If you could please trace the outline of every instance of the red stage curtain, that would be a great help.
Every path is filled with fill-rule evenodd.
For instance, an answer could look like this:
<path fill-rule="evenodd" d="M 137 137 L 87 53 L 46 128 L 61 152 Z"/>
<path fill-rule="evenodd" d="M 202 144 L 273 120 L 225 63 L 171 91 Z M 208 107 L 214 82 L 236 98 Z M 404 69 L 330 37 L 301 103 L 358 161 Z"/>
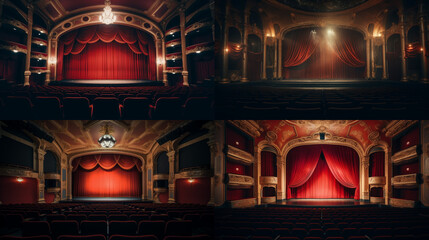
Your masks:
<path fill-rule="evenodd" d="M 17 177 L 7 176 L 0 176 L 0 201 L 4 204 L 29 204 L 37 203 L 39 195 L 38 192 L 39 190 L 38 179 L 32 178 L 28 178 L 24 177 L 22 182 L 17 182 Z"/>
<path fill-rule="evenodd" d="M 176 180 L 175 189 L 176 193 L 175 198 L 176 202 L 182 204 L 196 204 L 207 205 L 210 199 L 210 192 L 211 186 L 210 188 L 211 181 L 209 177 L 204 178 L 195 178 L 192 183 L 187 180 L 189 179 L 180 179 Z"/>
<path fill-rule="evenodd" d="M 335 178 L 329 168 L 322 154 L 315 169 L 313 173 L 306 183 L 299 187 L 291 189 L 292 198 L 342 198 L 353 198 L 355 189 L 346 188 L 339 183 Z"/>
<path fill-rule="evenodd" d="M 380 176 L 384 176 L 385 175 L 384 170 L 384 166 L 385 160 L 384 162 L 385 154 L 384 152 L 375 152 L 370 155 L 370 169 L 369 174 L 370 172 L 370 177 Z"/>
<path fill-rule="evenodd" d="M 360 199 L 359 186 L 359 158 L 357 154 L 353 149 L 346 147 L 342 146 L 324 145 L 322 149 L 324 155 L 327 163 L 333 175 L 339 183 L 348 188 L 355 188 L 354 199 Z"/>
<path fill-rule="evenodd" d="M 261 154 L 261 176 L 277 176 L 276 160 L 276 156 L 274 153 L 265 151 L 262 151 Z"/>
<path fill-rule="evenodd" d="M 314 171 L 317 165 L 319 158 L 321 154 L 321 146 L 315 145 L 313 146 L 309 146 L 297 147 L 293 149 L 288 153 L 287 160 L 288 165 L 287 170 L 287 199 L 291 198 L 291 188 L 295 188 L 303 185 L 310 178 Z"/>
<path fill-rule="evenodd" d="M 91 170 L 98 166 L 99 166 L 105 170 L 109 170 L 113 169 L 118 164 L 123 170 L 129 170 L 136 166 L 138 171 L 141 171 L 141 161 L 134 157 L 124 155 L 108 154 L 98 154 L 96 155 L 90 155 L 81 157 L 74 159 L 72 163 L 73 171 L 77 170 L 79 166 L 86 170 Z"/>
<path fill-rule="evenodd" d="M 102 25 L 100 26 L 91 26 L 76 30 L 61 37 L 58 48 L 57 67 L 57 80 L 68 79 L 143 79 L 156 80 L 156 53 L 153 39 L 148 35 L 142 32 L 128 27 L 111 25 L 107 26 Z"/>
<path fill-rule="evenodd" d="M 343 79 L 364 78 L 365 68 L 365 48 L 363 36 L 359 33 L 355 31 L 344 29 L 336 29 L 334 35 L 326 34 L 324 30 L 320 29 L 310 29 L 306 28 L 293 31 L 288 33 L 283 41 L 283 57 L 284 77 L 287 79 Z M 312 30 L 316 30 L 315 34 L 311 33 Z"/>
<path fill-rule="evenodd" d="M 118 165 L 109 170 L 105 170 L 100 165 L 91 170 L 86 170 L 81 167 L 79 167 L 77 171 L 73 172 L 73 196 L 78 197 L 141 197 L 141 191 L 142 187 L 141 182 L 141 174 L 136 167 L 135 167 L 130 170 L 124 170 Z"/>

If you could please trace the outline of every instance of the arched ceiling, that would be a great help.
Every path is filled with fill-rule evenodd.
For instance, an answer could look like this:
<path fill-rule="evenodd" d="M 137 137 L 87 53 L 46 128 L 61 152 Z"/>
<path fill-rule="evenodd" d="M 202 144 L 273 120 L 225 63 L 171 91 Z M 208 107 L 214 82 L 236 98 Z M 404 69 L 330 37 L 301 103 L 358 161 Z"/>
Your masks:
<path fill-rule="evenodd" d="M 36 121 L 38 125 L 44 129 L 55 138 L 55 140 L 66 154 L 74 154 L 89 151 L 103 150 L 98 143 L 98 139 L 104 134 L 104 127 L 107 123 L 111 135 L 118 141 L 112 150 L 128 151 L 142 154 L 147 154 L 155 143 L 158 138 L 164 134 L 178 126 L 181 121 L 166 121 L 168 120 L 154 121 L 149 120 L 143 121 L 106 121 L 108 120 L 94 121 L 62 120 L 61 121 L 53 120 L 48 121 Z"/>
<path fill-rule="evenodd" d="M 104 0 L 38 0 L 37 5 L 41 11 L 53 21 L 56 22 L 70 16 L 84 12 L 95 11 L 102 11 L 104 6 Z M 111 4 L 113 11 L 118 10 L 128 11 L 130 12 L 139 13 L 149 18 L 158 23 L 164 19 L 178 6 L 178 2 L 175 0 L 111 0 Z"/>
<path fill-rule="evenodd" d="M 313 135 L 314 133 L 323 132 L 331 134 L 335 136 L 347 138 L 351 139 L 357 142 L 365 149 L 373 143 L 375 139 L 382 140 L 389 143 L 389 138 L 385 137 L 382 131 L 389 123 L 391 121 L 379 120 L 262 120 L 257 122 L 264 130 L 259 140 L 260 141 L 265 139 L 274 142 L 280 149 L 289 141 L 295 139 Z"/>
<path fill-rule="evenodd" d="M 369 0 L 346 0 L 348 1 L 342 0 L 276 0 L 281 3 L 289 6 L 296 9 L 305 11 L 314 12 L 333 12 L 340 11 L 352 8 L 357 6 L 368 1 Z"/>

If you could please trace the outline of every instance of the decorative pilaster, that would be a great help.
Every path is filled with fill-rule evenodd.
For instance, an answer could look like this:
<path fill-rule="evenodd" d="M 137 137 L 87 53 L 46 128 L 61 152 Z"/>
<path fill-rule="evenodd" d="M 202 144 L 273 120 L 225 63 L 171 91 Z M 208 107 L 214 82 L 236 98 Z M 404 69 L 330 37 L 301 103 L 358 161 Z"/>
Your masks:
<path fill-rule="evenodd" d="M 141 198 L 142 200 L 146 200 L 146 195 L 147 189 L 146 191 L 147 186 L 147 182 L 149 182 L 145 180 L 146 176 L 145 172 L 146 168 L 145 164 L 143 163 L 141 167 L 142 179 L 142 193 Z"/>
<path fill-rule="evenodd" d="M 401 81 L 406 82 L 408 81 L 407 76 L 407 67 L 406 48 L 406 38 L 405 19 L 403 11 L 401 14 L 400 12 L 400 18 L 401 36 L 401 52 L 402 52 L 401 56 L 402 60 L 402 77 Z"/>
<path fill-rule="evenodd" d="M 248 82 L 247 73 L 247 63 L 248 57 L 247 53 L 248 45 L 247 47 L 248 42 L 247 35 L 247 29 L 249 18 L 249 11 L 245 11 L 244 14 L 244 18 L 242 36 L 243 45 L 242 52 L 243 50 L 242 69 L 242 77 L 241 82 Z"/>
<path fill-rule="evenodd" d="M 428 58 L 427 56 L 428 52 L 426 41 L 427 43 L 427 30 L 426 15 L 424 10 L 423 1 L 421 1 L 419 5 L 419 10 L 420 30 L 421 36 L 422 50 L 421 54 L 422 60 L 421 62 L 422 66 L 422 74 L 421 81 L 425 83 L 429 83 L 428 68 Z"/>
<path fill-rule="evenodd" d="M 162 51 L 163 59 L 162 57 L 163 71 L 163 82 L 165 86 L 168 86 L 167 74 L 166 69 L 166 50 L 165 41 L 165 37 L 163 37 L 161 41 L 162 41 Z"/>
<path fill-rule="evenodd" d="M 385 204 L 388 205 L 389 205 L 390 199 L 391 198 L 393 194 L 392 193 L 391 181 L 390 180 L 392 176 L 391 154 L 392 156 L 390 148 L 389 150 L 385 152 L 385 173 L 386 183 L 384 189 Z"/>
<path fill-rule="evenodd" d="M 383 34 L 382 39 L 382 55 L 383 73 L 383 80 L 389 79 L 388 78 L 387 73 L 388 72 L 387 65 L 386 55 L 387 41 L 386 34 Z"/>
<path fill-rule="evenodd" d="M 71 162 L 71 160 L 69 164 L 68 163 L 67 176 L 67 200 L 72 200 L 72 174 L 73 174 L 72 172 L 73 168 Z"/>
<path fill-rule="evenodd" d="M 364 195 L 360 197 L 362 198 L 360 199 L 369 200 L 369 154 L 368 156 L 364 156 L 364 158 L 362 161 L 362 171 L 361 176 L 363 180 L 362 182 L 363 188 L 361 191 L 363 194 Z"/>
<path fill-rule="evenodd" d="M 366 40 L 366 64 L 367 62 L 366 71 L 366 78 L 369 79 L 371 78 L 371 59 L 370 55 L 371 51 L 371 41 L 369 37 L 367 37 Z"/>
<path fill-rule="evenodd" d="M 266 64 L 267 60 L 266 62 L 267 54 L 267 44 L 268 36 L 266 35 L 264 35 L 263 40 L 263 59 L 262 68 L 263 66 L 262 73 L 262 79 L 266 80 L 267 76 L 266 75 L 266 68 L 267 68 Z"/>
<path fill-rule="evenodd" d="M 186 46 L 186 32 L 185 34 L 186 26 L 186 21 L 185 10 L 186 10 L 184 6 L 179 7 L 180 21 L 181 39 L 182 59 L 183 68 L 182 72 L 183 80 L 183 85 L 185 86 L 189 86 L 188 75 L 187 61 Z"/>
<path fill-rule="evenodd" d="M 255 147 L 255 152 L 256 152 L 254 156 L 255 160 L 254 161 L 254 166 L 253 171 L 254 169 L 253 179 L 256 179 L 254 186 L 254 196 L 256 199 L 256 204 L 261 204 L 261 200 L 262 196 L 261 186 L 259 181 L 261 174 L 261 153 L 262 149 L 260 149 L 257 147 Z"/>
<path fill-rule="evenodd" d="M 44 171 L 44 157 L 46 153 L 46 151 L 41 148 L 39 148 L 38 150 L 37 148 L 38 164 L 38 172 L 39 192 L 39 196 L 38 203 L 43 203 L 45 202 L 44 195 L 45 184 Z"/>
<path fill-rule="evenodd" d="M 33 9 L 34 11 L 33 5 L 29 4 L 28 3 L 27 9 L 28 7 L 28 19 L 27 17 L 28 25 L 27 45 L 27 49 L 26 62 L 24 76 L 25 76 L 24 85 L 25 86 L 29 86 L 30 84 L 30 74 L 31 76 L 30 66 L 32 37 L 33 19 Z"/>
<path fill-rule="evenodd" d="M 278 59 L 276 59 L 278 62 L 278 78 L 282 78 L 283 61 L 282 60 L 282 42 L 283 44 L 282 36 L 279 36 L 278 45 L 278 55 L 277 53 Z"/>
<path fill-rule="evenodd" d="M 161 39 L 157 38 L 156 39 L 155 43 L 156 49 L 155 47 L 156 53 L 156 61 L 155 59 L 156 63 L 156 81 L 159 81 L 161 79 L 159 71 L 159 65 L 162 64 L 160 60 L 159 62 L 159 57 L 160 47 L 162 50 L 162 46 L 165 45 L 161 43 Z"/>
<path fill-rule="evenodd" d="M 277 155 L 277 177 L 278 181 L 277 186 L 277 200 L 284 200 L 286 197 L 286 165 L 284 161 L 282 156 Z"/>
<path fill-rule="evenodd" d="M 375 79 L 376 71 L 375 54 L 375 40 L 373 37 L 369 40 L 371 41 L 371 78 L 374 79 Z"/>
<path fill-rule="evenodd" d="M 222 78 L 221 82 L 225 83 L 229 82 L 228 75 L 228 29 L 228 25 L 227 20 L 228 22 L 229 14 L 230 2 L 228 1 L 226 1 L 225 15 L 224 19 L 223 28 L 223 42 L 222 46 L 223 46 L 222 54 L 223 58 L 222 63 Z"/>
<path fill-rule="evenodd" d="M 168 181 L 169 191 L 169 195 L 168 202 L 170 203 L 174 203 L 175 201 L 175 151 L 173 150 L 167 153 L 168 158 L 169 162 L 169 177 Z"/>
<path fill-rule="evenodd" d="M 274 42 L 274 59 L 273 66 L 274 64 L 273 69 L 273 77 L 276 78 L 277 78 L 277 63 L 278 63 L 276 59 L 277 59 L 278 52 L 277 47 L 278 49 L 278 40 L 275 36 L 275 38 L 273 38 Z"/>

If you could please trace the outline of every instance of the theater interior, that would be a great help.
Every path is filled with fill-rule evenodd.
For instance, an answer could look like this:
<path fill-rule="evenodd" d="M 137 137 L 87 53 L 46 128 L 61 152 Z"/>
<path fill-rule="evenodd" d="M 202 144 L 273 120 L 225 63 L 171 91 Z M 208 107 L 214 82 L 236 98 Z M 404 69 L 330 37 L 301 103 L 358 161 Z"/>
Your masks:
<path fill-rule="evenodd" d="M 39 0 L 35 1 L 19 0 L 5 0 L 0 2 L 0 119 L 56 119 L 206 119 L 212 115 L 212 84 L 214 76 L 214 44 L 213 23 L 214 1 L 180 0 L 147 0 L 143 1 L 121 0 Z"/>
<path fill-rule="evenodd" d="M 332 0 L 217 0 L 216 5 L 215 23 L 216 35 L 216 71 L 216 117 L 220 119 L 353 119 L 397 119 L 399 115 L 409 119 L 427 118 L 429 114 L 428 84 L 428 2 L 424 0 L 350 0 L 346 1 Z"/>
<path fill-rule="evenodd" d="M 214 122 L 202 121 L 147 120 L 143 121 L 114 121 L 51 120 L 47 121 L 1 121 L 0 151 L 2 156 L 0 161 L 0 239 L 145 239 L 149 240 L 164 239 L 209 239 L 213 234 L 214 219 L 213 210 L 214 201 L 213 186 L 213 158 L 215 131 Z"/>

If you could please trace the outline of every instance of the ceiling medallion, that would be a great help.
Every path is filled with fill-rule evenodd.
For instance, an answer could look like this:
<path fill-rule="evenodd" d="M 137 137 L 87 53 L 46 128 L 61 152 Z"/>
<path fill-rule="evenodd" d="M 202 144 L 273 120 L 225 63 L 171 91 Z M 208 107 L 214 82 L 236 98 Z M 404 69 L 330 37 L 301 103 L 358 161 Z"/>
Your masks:
<path fill-rule="evenodd" d="M 98 142 L 102 148 L 111 148 L 116 144 L 116 140 L 110 133 L 109 129 L 109 125 L 107 124 L 103 127 L 104 133 L 104 135 L 99 138 Z"/>
<path fill-rule="evenodd" d="M 116 16 L 113 14 L 112 9 L 110 6 L 111 3 L 110 0 L 106 0 L 105 3 L 104 11 L 100 17 L 99 16 L 99 20 L 103 23 L 107 25 L 114 23 L 116 20 Z"/>

